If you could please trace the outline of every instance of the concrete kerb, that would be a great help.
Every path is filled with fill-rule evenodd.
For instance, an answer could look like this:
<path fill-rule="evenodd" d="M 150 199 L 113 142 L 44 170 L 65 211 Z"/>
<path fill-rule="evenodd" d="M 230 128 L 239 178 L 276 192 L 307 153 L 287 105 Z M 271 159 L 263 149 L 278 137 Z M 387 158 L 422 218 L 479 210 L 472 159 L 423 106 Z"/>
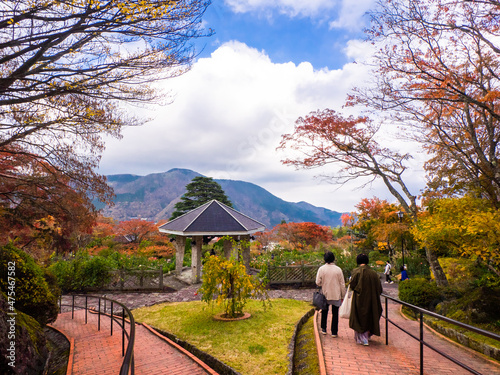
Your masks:
<path fill-rule="evenodd" d="M 148 325 L 144 323 L 139 323 L 142 325 L 152 333 L 161 339 L 177 349 L 189 357 L 198 364 L 206 370 L 209 374 L 214 375 L 219 375 L 219 373 L 215 371 L 206 363 L 192 353 L 187 350 L 178 344 L 174 342 L 164 335 L 154 329 Z"/>
<path fill-rule="evenodd" d="M 142 323 L 142 325 L 163 339 L 177 347 L 194 355 L 197 359 L 216 371 L 221 375 L 242 375 L 231 367 L 216 358 L 187 342 L 182 340 L 170 333 L 154 327 L 151 327 L 146 324 Z M 299 331 L 308 319 L 315 314 L 315 309 L 311 309 L 297 322 L 289 346 L 288 345 L 289 351 L 288 357 L 289 361 L 287 375 L 291 375 L 293 372 L 293 362 L 295 353 L 296 339 Z M 321 351 L 321 342 L 319 345 Z M 327 374 L 324 371 L 322 375 Z M 324 367 L 324 359 L 323 361 L 323 369 Z"/>
<path fill-rule="evenodd" d="M 326 375 L 326 366 L 321 339 L 319 335 L 318 325 L 317 323 L 318 311 L 315 311 L 314 316 L 314 333 L 317 350 L 318 355 L 319 365 L 320 375 Z"/>
<path fill-rule="evenodd" d="M 294 358 L 295 354 L 296 340 L 298 333 L 302 327 L 307 321 L 310 317 L 314 315 L 315 311 L 315 309 L 311 309 L 299 320 L 295 326 L 294 332 L 292 336 L 292 338 L 289 345 L 289 355 L 288 353 L 289 361 L 288 370 L 286 374 L 288 375 L 292 375 L 293 374 L 294 366 Z"/>
<path fill-rule="evenodd" d="M 67 366 L 66 375 L 71 375 L 73 371 L 74 353 L 74 338 L 73 338 L 65 332 L 63 330 L 56 328 L 50 324 L 47 324 L 47 327 L 56 331 L 63 335 L 68 341 L 70 345 L 70 347 L 68 357 L 68 361 Z"/>
<path fill-rule="evenodd" d="M 158 333 L 185 350 L 192 354 L 211 368 L 221 375 L 242 375 L 231 367 L 216 358 L 205 352 L 201 350 L 189 343 L 180 339 L 176 336 L 168 332 L 162 330 L 155 327 L 150 327 Z"/>

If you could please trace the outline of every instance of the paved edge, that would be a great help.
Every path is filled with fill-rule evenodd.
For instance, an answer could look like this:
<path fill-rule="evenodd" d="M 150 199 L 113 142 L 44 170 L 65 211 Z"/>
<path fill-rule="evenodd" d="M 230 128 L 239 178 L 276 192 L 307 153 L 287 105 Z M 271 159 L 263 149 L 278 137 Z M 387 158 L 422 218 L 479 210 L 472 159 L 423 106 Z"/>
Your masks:
<path fill-rule="evenodd" d="M 47 324 L 47 326 L 56 331 L 60 333 L 66 337 L 70 344 L 70 351 L 69 351 L 67 367 L 66 375 L 70 375 L 72 374 L 74 354 L 74 338 L 70 336 L 64 331 L 60 329 L 56 328 L 50 324 Z"/>
<path fill-rule="evenodd" d="M 209 374 L 214 375 L 219 375 L 219 374 L 193 354 L 182 347 L 165 336 L 156 331 L 155 329 L 145 323 L 136 323 L 143 326 L 159 338 L 183 353 L 189 357 L 199 365 L 205 369 Z"/>
<path fill-rule="evenodd" d="M 297 341 L 297 337 L 304 324 L 312 317 L 313 317 L 316 309 L 312 308 L 301 317 L 295 325 L 294 331 L 292 337 L 288 346 L 288 351 L 289 351 L 288 355 L 289 361 L 288 370 L 285 375 L 293 375 L 294 371 L 294 361 Z M 316 339 L 315 342 L 316 344 Z"/>
<path fill-rule="evenodd" d="M 316 344 L 319 362 L 319 365 L 320 375 L 326 375 L 326 367 L 321 340 L 319 334 L 319 332 L 317 322 L 318 310 L 316 310 L 314 314 L 314 333 Z"/>

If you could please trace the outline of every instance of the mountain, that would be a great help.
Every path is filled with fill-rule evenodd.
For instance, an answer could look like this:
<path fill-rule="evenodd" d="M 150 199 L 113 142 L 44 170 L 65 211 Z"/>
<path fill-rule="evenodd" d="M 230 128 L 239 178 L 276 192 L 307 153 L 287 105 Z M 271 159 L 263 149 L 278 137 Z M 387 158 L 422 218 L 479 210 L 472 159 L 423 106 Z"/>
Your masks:
<path fill-rule="evenodd" d="M 115 205 L 111 207 L 102 207 L 102 215 L 112 217 L 116 220 L 127 220 L 134 217 L 140 217 L 153 221 L 157 221 L 169 218 L 174 210 L 174 206 L 185 192 L 185 187 L 194 177 L 203 175 L 191 170 L 175 168 L 163 173 L 158 173 L 141 176 L 125 174 L 107 176 L 108 184 L 114 189 L 116 196 L 114 200 Z M 313 222 L 321 225 L 336 226 L 341 224 L 340 218 L 341 213 L 314 206 L 305 202 L 294 203 L 285 201 L 275 196 L 259 186 L 248 182 L 231 180 L 214 180 L 219 183 L 233 204 L 234 208 L 244 214 L 263 223 L 269 230 L 283 220 L 287 222 Z"/>

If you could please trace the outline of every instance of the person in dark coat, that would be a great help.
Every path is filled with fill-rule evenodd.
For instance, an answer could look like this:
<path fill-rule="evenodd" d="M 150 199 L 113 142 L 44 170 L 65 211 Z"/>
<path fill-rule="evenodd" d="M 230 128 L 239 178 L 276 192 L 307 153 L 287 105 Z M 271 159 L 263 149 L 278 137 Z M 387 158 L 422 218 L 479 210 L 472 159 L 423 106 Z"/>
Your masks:
<path fill-rule="evenodd" d="M 380 325 L 379 323 L 382 312 L 382 306 L 380 298 L 382 291 L 382 285 L 378 274 L 368 266 L 369 258 L 364 253 L 357 256 L 358 268 L 353 270 L 350 282 L 350 288 L 353 292 L 353 297 L 350 317 L 349 320 L 349 327 L 355 331 L 355 339 L 357 344 L 368 345 L 369 338 L 373 335 L 380 336 Z"/>

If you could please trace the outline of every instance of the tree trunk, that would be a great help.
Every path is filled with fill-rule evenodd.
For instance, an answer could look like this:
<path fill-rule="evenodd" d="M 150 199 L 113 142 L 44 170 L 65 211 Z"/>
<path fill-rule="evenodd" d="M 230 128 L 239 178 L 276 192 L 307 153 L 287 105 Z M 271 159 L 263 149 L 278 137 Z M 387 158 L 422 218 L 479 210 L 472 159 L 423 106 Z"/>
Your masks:
<path fill-rule="evenodd" d="M 432 272 L 435 278 L 437 286 L 446 286 L 448 285 L 448 281 L 446 275 L 443 270 L 439 263 L 437 255 L 434 250 L 432 250 L 427 247 L 426 248 L 426 255 Z"/>

